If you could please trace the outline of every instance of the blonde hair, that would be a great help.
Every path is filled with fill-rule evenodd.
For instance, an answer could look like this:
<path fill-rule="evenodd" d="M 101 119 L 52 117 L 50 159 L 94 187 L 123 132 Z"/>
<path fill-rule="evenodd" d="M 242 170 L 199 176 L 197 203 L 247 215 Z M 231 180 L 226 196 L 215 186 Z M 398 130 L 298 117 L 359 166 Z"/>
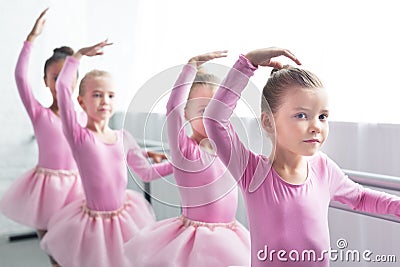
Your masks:
<path fill-rule="evenodd" d="M 261 111 L 270 111 L 275 114 L 284 100 L 284 97 L 288 90 L 295 87 L 308 88 L 322 88 L 323 84 L 319 78 L 316 75 L 309 71 L 288 65 L 284 65 L 282 69 L 273 69 L 269 78 L 263 90 L 263 98 L 261 102 Z"/>
<path fill-rule="evenodd" d="M 111 75 L 109 72 L 95 69 L 87 73 L 86 74 L 82 79 L 79 86 L 79 95 L 82 96 L 84 95 L 85 91 L 86 84 L 88 80 L 93 79 L 105 77 L 111 77 Z"/>
<path fill-rule="evenodd" d="M 189 98 L 191 93 L 194 88 L 198 85 L 210 85 L 213 92 L 214 93 L 219 85 L 220 83 L 220 79 L 216 76 L 212 74 L 206 72 L 202 69 L 200 69 L 198 70 L 189 92 L 189 95 L 188 100 Z"/>

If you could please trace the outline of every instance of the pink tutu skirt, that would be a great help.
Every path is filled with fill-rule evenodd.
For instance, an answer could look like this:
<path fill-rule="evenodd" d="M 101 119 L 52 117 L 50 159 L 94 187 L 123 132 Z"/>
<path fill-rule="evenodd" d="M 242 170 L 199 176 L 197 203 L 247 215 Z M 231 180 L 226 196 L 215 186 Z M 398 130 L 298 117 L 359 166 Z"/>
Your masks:
<path fill-rule="evenodd" d="M 153 211 L 150 205 L 141 194 L 130 190 L 126 190 L 126 201 L 120 209 L 113 211 L 94 211 L 87 208 L 84 201 L 75 201 L 53 216 L 49 223 L 49 230 L 42 240 L 41 247 L 59 263 L 63 267 L 121 267 L 128 266 L 127 259 L 124 255 L 122 246 L 144 227 L 155 223 L 155 219 Z"/>
<path fill-rule="evenodd" d="M 158 222 L 152 226 L 145 228 L 124 246 L 126 256 L 128 257 L 131 267 L 161 267 L 198 267 L 213 266 L 217 267 L 238 266 L 250 266 L 250 238 L 248 230 L 236 221 L 229 223 L 208 223 L 190 220 L 182 215 L 181 217 L 168 219 Z"/>
<path fill-rule="evenodd" d="M 75 200 L 84 198 L 84 195 L 79 174 L 77 170 L 54 170 L 37 167 L 26 173 L 14 182 L 8 190 L 3 196 L 0 202 L 0 210 L 4 215 L 17 222 L 37 229 L 44 230 L 48 229 L 48 222 L 53 215 L 68 204 Z"/>

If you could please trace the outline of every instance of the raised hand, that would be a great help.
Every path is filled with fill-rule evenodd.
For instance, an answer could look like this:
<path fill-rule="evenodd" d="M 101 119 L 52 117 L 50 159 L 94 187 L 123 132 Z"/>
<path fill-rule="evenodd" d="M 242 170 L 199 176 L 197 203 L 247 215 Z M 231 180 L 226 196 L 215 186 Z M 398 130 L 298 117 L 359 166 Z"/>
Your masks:
<path fill-rule="evenodd" d="M 108 43 L 108 39 L 105 40 L 92 46 L 82 48 L 76 52 L 73 56 L 78 59 L 79 59 L 83 56 L 95 56 L 104 54 L 103 50 L 103 47 L 108 46 L 114 44 L 112 43 Z"/>
<path fill-rule="evenodd" d="M 151 157 L 155 163 L 159 163 L 163 161 L 161 160 L 167 159 L 167 157 L 164 153 L 160 153 L 151 151 L 147 151 L 147 155 L 150 159 Z"/>
<path fill-rule="evenodd" d="M 30 42 L 33 42 L 42 32 L 46 21 L 45 16 L 49 8 L 45 8 L 47 9 L 43 10 L 39 17 L 37 19 L 34 26 L 31 31 L 28 35 L 26 40 Z"/>
<path fill-rule="evenodd" d="M 245 57 L 255 66 L 267 66 L 276 68 L 280 69 L 284 65 L 278 61 L 274 60 L 273 58 L 280 56 L 284 56 L 289 58 L 295 62 L 296 64 L 301 65 L 301 63 L 294 54 L 292 54 L 289 50 L 275 47 L 269 47 L 271 48 L 266 48 L 254 50 L 246 54 Z"/>
<path fill-rule="evenodd" d="M 211 52 L 196 56 L 191 58 L 188 62 L 192 64 L 196 64 L 196 67 L 198 67 L 202 65 L 204 63 L 213 59 L 217 58 L 226 57 L 227 55 L 227 50 L 223 50 L 221 51 L 217 51 Z"/>

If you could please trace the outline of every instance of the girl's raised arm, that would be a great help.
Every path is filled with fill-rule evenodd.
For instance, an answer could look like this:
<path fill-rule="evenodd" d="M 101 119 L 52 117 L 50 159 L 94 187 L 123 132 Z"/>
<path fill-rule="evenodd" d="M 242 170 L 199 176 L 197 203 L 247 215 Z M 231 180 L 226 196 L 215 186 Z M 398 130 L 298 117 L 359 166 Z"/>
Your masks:
<path fill-rule="evenodd" d="M 89 47 L 82 48 L 72 56 L 67 57 L 57 80 L 56 85 L 57 95 L 60 115 L 63 125 L 63 130 L 66 137 L 69 142 L 77 142 L 78 139 L 81 138 L 81 127 L 77 121 L 76 114 L 71 97 L 72 93 L 71 87 L 73 84 L 76 77 L 79 65 L 79 61 L 82 56 L 94 56 L 103 54 L 103 51 L 101 49 L 105 46 L 112 45 L 105 40 L 105 41 L 99 43 Z"/>
<path fill-rule="evenodd" d="M 226 56 L 226 51 L 216 51 L 193 57 L 188 62 L 183 68 L 183 69 L 175 83 L 170 95 L 167 105 L 167 113 L 166 111 L 167 121 L 168 141 L 171 148 L 171 154 L 174 161 L 183 160 L 180 150 L 175 148 L 180 148 L 179 141 L 184 139 L 178 137 L 181 135 L 187 136 L 183 126 L 184 124 L 184 109 L 190 89 L 197 73 L 197 68 L 204 63 L 215 58 L 224 57 Z"/>
<path fill-rule="evenodd" d="M 28 80 L 28 70 L 31 52 L 33 43 L 38 36 L 42 33 L 45 23 L 45 16 L 48 9 L 47 7 L 40 15 L 37 19 L 31 31 L 28 35 L 23 47 L 21 51 L 16 65 L 15 72 L 15 78 L 19 94 L 31 120 L 35 120 L 36 114 L 42 107 L 38 101 L 37 101 L 32 93 L 31 85 Z"/>
<path fill-rule="evenodd" d="M 298 64 L 301 62 L 289 51 L 285 49 L 275 48 L 266 48 L 252 51 L 245 56 L 242 54 L 229 72 L 206 109 L 204 116 L 207 118 L 204 122 L 208 137 L 212 140 L 216 147 L 217 154 L 222 161 L 227 167 L 236 180 L 244 182 L 244 188 L 247 188 L 255 172 L 264 172 L 263 167 L 269 164 L 259 164 L 259 161 L 263 159 L 246 148 L 237 135 L 230 122 L 230 118 L 243 90 L 247 85 L 250 78 L 259 66 L 282 67 L 282 64 L 273 58 L 280 56 L 285 56 L 293 60 Z M 247 179 L 241 180 L 243 177 L 247 177 Z"/>

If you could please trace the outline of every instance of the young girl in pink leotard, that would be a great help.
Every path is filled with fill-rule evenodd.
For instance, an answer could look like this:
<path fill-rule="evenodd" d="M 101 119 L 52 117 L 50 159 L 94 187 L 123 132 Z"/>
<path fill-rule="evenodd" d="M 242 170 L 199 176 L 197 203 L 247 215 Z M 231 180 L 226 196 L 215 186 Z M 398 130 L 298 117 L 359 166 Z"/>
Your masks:
<path fill-rule="evenodd" d="M 48 228 L 48 222 L 53 214 L 74 200 L 83 198 L 83 192 L 76 164 L 67 141 L 62 132 L 61 121 L 59 117 L 58 101 L 55 92 L 55 82 L 67 56 L 73 54 L 73 49 L 66 47 L 56 48 L 53 55 L 46 61 L 44 71 L 44 82 L 51 92 L 53 97 L 53 104 L 48 108 L 43 107 L 33 96 L 31 85 L 27 77 L 29 62 L 35 39 L 42 33 L 47 9 L 42 12 L 25 41 L 15 69 L 15 77 L 19 94 L 31 120 L 38 145 L 39 159 L 36 167 L 23 175 L 6 191 L 1 200 L 0 207 L 1 212 L 10 218 L 20 223 L 37 229 L 38 237 L 42 238 Z M 70 90 L 74 90 L 76 79 L 71 82 Z M 51 258 L 52 264 L 57 265 Z"/>
<path fill-rule="evenodd" d="M 167 162 L 154 165 L 150 165 L 140 153 L 131 153 L 138 151 L 138 146 L 132 143 L 123 145 L 124 134 L 130 139 L 128 132 L 112 130 L 108 125 L 110 119 L 114 112 L 114 98 L 116 94 L 110 74 L 104 71 L 94 70 L 86 74 L 80 83 L 78 100 L 88 117 L 87 127 L 81 127 L 77 122 L 72 103 L 70 87 L 75 78 L 81 56 L 91 56 L 103 54 L 101 49 L 109 44 L 105 41 L 93 46 L 81 49 L 72 56 L 67 58 L 57 81 L 56 86 L 64 132 L 78 166 L 86 197 L 86 202 L 75 201 L 59 212 L 50 220 L 48 233 L 42 241 L 42 247 L 47 251 L 64 267 L 96 266 L 101 267 L 127 266 L 127 261 L 123 254 L 123 244 L 132 238 L 142 228 L 155 222 L 153 211 L 148 203 L 141 194 L 127 189 L 127 171 L 125 163 L 125 159 L 140 176 L 158 176 L 172 173 L 171 165 Z M 126 155 L 124 155 L 124 145 L 129 145 Z M 137 167 L 147 163 L 147 168 Z M 135 160 L 129 159 L 135 156 Z"/>
<path fill-rule="evenodd" d="M 210 119 L 205 122 L 207 134 L 216 146 L 218 155 L 238 182 L 245 199 L 250 229 L 252 266 L 302 266 L 306 267 L 317 266 L 329 266 L 329 253 L 330 245 L 328 223 L 328 208 L 331 200 L 336 200 L 349 205 L 355 209 L 368 212 L 400 215 L 400 198 L 395 196 L 365 188 L 349 179 L 333 161 L 319 150 L 326 139 L 328 132 L 328 120 L 329 113 L 327 93 L 319 79 L 312 73 L 306 70 L 290 66 L 284 66 L 273 58 L 284 55 L 300 65 L 299 60 L 288 50 L 277 48 L 266 48 L 252 51 L 238 59 L 206 109 L 205 116 Z M 229 120 L 234 108 L 249 80 L 258 66 L 269 66 L 275 68 L 263 90 L 264 100 L 262 106 L 261 125 L 271 137 L 275 144 L 275 149 L 269 157 L 258 155 L 247 149 L 239 139 Z"/>
<path fill-rule="evenodd" d="M 235 218 L 238 200 L 238 193 L 236 182 L 226 168 L 212 150 L 204 130 L 203 119 L 203 111 L 213 95 L 217 82 L 216 77 L 198 70 L 199 66 L 206 61 L 225 56 L 225 51 L 205 54 L 192 58 L 184 67 L 172 90 L 167 106 L 167 122 L 168 138 L 175 178 L 180 193 L 182 205 L 182 216 L 175 218 L 167 219 L 145 228 L 125 246 L 125 252 L 130 260 L 130 266 L 159 267 L 157 266 L 192 267 L 217 266 L 248 266 L 250 262 L 250 246 L 249 233 Z M 185 118 L 189 122 L 193 133 L 189 137 L 184 129 Z"/>

